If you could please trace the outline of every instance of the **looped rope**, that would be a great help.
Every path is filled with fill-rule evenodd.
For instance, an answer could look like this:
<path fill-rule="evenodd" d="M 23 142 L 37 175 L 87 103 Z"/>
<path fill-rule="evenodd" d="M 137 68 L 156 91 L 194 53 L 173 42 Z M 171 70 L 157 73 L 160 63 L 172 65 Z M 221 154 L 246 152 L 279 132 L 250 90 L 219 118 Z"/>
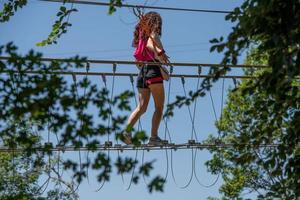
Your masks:
<path fill-rule="evenodd" d="M 174 171 L 173 166 L 173 150 L 171 150 L 171 168 L 172 176 L 173 180 L 177 187 L 184 189 L 188 187 L 191 183 L 194 176 L 195 168 L 195 162 L 194 158 L 196 155 L 196 151 L 194 155 L 194 149 L 191 149 L 191 173 L 190 177 L 188 181 L 185 185 L 181 186 L 180 187 L 176 180 Z M 193 115 L 191 114 L 190 105 L 187 105 L 190 119 L 192 124 L 191 139 L 192 142 L 193 140 L 193 135 L 195 135 L 195 138 L 198 143 L 197 133 L 196 132 L 194 123 L 195 123 L 196 110 L 197 102 L 198 98 L 197 98 L 194 103 Z M 185 81 L 184 76 L 181 77 L 181 81 L 183 88 L 185 97 L 187 97 L 187 95 L 185 87 Z M 198 77 L 196 90 L 198 91 L 200 82 L 200 75 L 199 77 Z M 202 74 L 201 73 L 201 69 L 199 66 L 198 71 L 199 75 Z"/>
<path fill-rule="evenodd" d="M 115 75 L 117 66 L 114 62 L 113 67 L 113 75 L 112 80 L 111 93 L 109 105 L 109 109 L 110 111 L 107 124 L 108 129 L 110 128 L 110 124 L 112 119 L 112 108 L 111 104 L 113 99 L 114 92 L 115 80 Z M 102 74 L 101 77 L 105 87 L 106 91 L 108 91 L 107 80 L 104 74 Z M 96 191 L 97 192 L 98 192 L 102 189 L 106 182 L 105 179 L 100 186 Z M 107 136 L 107 143 L 111 142 L 110 141 L 110 135 L 108 131 Z M 110 156 L 110 150 L 111 149 L 107 148 L 107 153 L 108 159 Z"/>
<path fill-rule="evenodd" d="M 191 139 L 192 140 L 194 139 L 194 135 L 197 142 L 198 141 L 197 134 L 195 128 L 194 121 L 196 108 L 197 102 L 197 98 L 194 103 L 194 112 L 193 117 L 191 113 L 190 105 L 187 105 L 188 111 L 192 126 Z M 187 94 L 185 86 L 185 80 L 183 75 L 181 78 L 181 80 L 182 84 L 185 97 L 187 98 Z M 197 86 L 197 91 L 199 87 L 199 77 L 198 79 Z"/>
<path fill-rule="evenodd" d="M 133 180 L 135 170 L 136 166 L 137 159 L 138 155 L 138 150 L 136 150 L 135 155 L 135 162 L 134 167 L 133 167 L 131 176 L 129 184 L 126 189 L 127 192 L 131 187 Z M 132 85 L 132 90 L 134 94 L 135 105 L 137 106 L 137 102 L 136 95 L 134 87 L 134 79 L 132 75 L 130 77 L 131 87 Z M 141 125 L 140 118 L 138 121 L 138 131 L 140 131 L 142 127 Z M 125 183 L 123 173 L 121 173 L 121 174 L 123 185 L 125 185 Z M 119 150 L 118 152 L 118 157 L 119 155 Z"/>
<path fill-rule="evenodd" d="M 76 90 L 75 89 L 76 95 L 76 99 L 79 99 L 79 94 L 78 90 L 77 79 L 76 74 L 72 73 L 72 77 Z M 83 169 L 82 159 L 80 147 L 79 148 L 78 152 L 79 160 L 80 171 L 84 170 Z M 85 79 L 87 79 L 88 74 L 90 67 L 90 66 L 89 62 L 87 62 L 85 67 L 86 71 Z M 86 88 L 85 86 L 83 94 L 84 100 L 86 100 Z M 88 181 L 89 183 L 89 178 L 88 167 L 87 165 L 87 172 L 86 170 L 87 176 Z M 81 118 L 80 123 L 80 127 L 81 129 L 83 125 L 83 121 Z M 79 183 L 74 191 L 75 193 L 78 189 L 80 184 Z M 79 136 L 79 140 L 81 144 L 82 143 L 82 139 L 80 135 Z M 88 156 L 89 152 L 88 150 L 86 158 L 86 159 L 88 163 Z"/>
<path fill-rule="evenodd" d="M 87 78 L 88 73 L 90 69 L 90 64 L 88 61 L 86 64 L 86 74 L 85 78 Z M 88 184 L 90 183 L 89 180 L 89 167 L 87 164 L 86 171 Z M 88 148 L 86 155 L 86 162 L 88 165 L 89 161 L 89 152 L 90 152 Z M 84 90 L 84 97 L 86 97 L 86 87 Z M 87 138 L 87 143 L 89 143 L 89 138 Z"/>
<path fill-rule="evenodd" d="M 197 175 L 195 168 L 194 169 L 194 173 L 196 180 L 200 186 L 204 187 L 209 188 L 213 186 L 218 182 L 220 175 L 220 173 L 219 172 L 215 180 L 210 184 L 206 185 L 200 182 L 200 181 Z M 220 119 L 222 118 L 222 114 L 224 102 L 224 90 L 225 84 L 225 80 L 223 77 L 222 86 L 222 91 L 221 96 L 222 94 L 221 101 L 221 106 Z M 210 95 L 210 98 L 212 103 L 214 114 L 216 120 L 217 122 L 217 116 L 215 106 L 211 93 L 211 91 L 209 91 Z M 197 155 L 197 148 L 196 150 L 194 160 L 194 164 L 196 163 Z M 218 140 L 220 140 L 220 132 L 218 132 Z M 222 157 L 220 153 L 220 149 L 218 152 L 219 157 L 223 158 Z"/>

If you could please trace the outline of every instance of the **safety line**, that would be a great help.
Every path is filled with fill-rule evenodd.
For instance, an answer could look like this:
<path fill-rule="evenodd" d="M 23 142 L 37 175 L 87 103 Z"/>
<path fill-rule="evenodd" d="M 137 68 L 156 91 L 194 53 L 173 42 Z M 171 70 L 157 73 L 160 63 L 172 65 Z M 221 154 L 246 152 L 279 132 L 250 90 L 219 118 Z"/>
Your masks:
<path fill-rule="evenodd" d="M 111 94 L 110 98 L 109 107 L 110 111 L 108 119 L 107 126 L 108 130 L 110 128 L 110 124 L 112 120 L 112 109 L 111 105 L 113 98 L 115 83 L 115 79 L 116 67 L 117 67 L 114 63 L 113 66 L 113 75 L 111 90 Z M 106 182 L 106 180 L 105 179 L 97 190 L 96 188 L 96 192 L 99 192 L 104 186 Z M 105 87 L 105 88 L 108 92 L 107 87 L 106 77 L 102 75 L 102 79 L 104 83 Z M 110 133 L 107 133 L 107 140 L 106 144 L 110 144 Z M 110 149 L 107 149 L 107 157 L 110 158 Z"/>
<path fill-rule="evenodd" d="M 130 191 L 128 190 L 130 189 L 132 184 L 135 171 L 137 162 L 138 152 L 136 149 L 135 155 L 134 164 L 131 175 L 130 181 L 128 187 L 127 186 L 126 191 Z M 132 76 L 130 76 L 130 80 L 132 88 L 134 94 L 134 98 L 136 106 L 137 106 L 136 93 L 134 87 L 134 81 Z M 138 123 L 138 131 L 140 131 L 142 127 L 141 128 L 141 123 L 139 118 Z M 123 185 L 125 185 L 123 174 L 124 173 L 121 173 Z M 118 154 L 119 156 L 119 152 L 118 150 Z"/>
<path fill-rule="evenodd" d="M 77 101 L 79 98 L 79 94 L 78 90 L 77 79 L 75 74 L 72 74 L 73 81 L 75 86 L 75 96 Z M 79 148 L 78 152 L 79 162 L 80 171 L 81 173 L 83 169 L 82 160 L 81 151 Z M 79 188 L 80 184 L 78 184 L 75 189 L 74 191 L 76 192 Z M 80 121 L 80 128 L 82 128 L 82 118 Z M 79 137 L 79 141 L 81 142 L 81 136 L 77 136 Z M 84 95 L 85 97 L 86 90 L 85 88 L 84 91 Z M 86 71 L 88 72 L 87 65 L 86 67 Z M 85 75 L 86 77 L 87 79 L 87 75 Z M 89 152 L 88 150 L 87 152 Z"/>
<path fill-rule="evenodd" d="M 66 1 L 66 3 L 71 3 L 88 5 L 105 6 L 113 6 L 117 7 L 138 8 L 146 9 L 161 10 L 180 11 L 189 12 L 200 12 L 209 13 L 228 14 L 232 12 L 228 11 L 220 10 L 202 9 L 198 9 L 184 8 L 170 7 L 152 6 L 141 5 L 135 4 L 137 5 L 129 4 L 123 4 L 121 5 L 117 4 L 113 3 L 115 4 L 101 2 L 89 1 L 71 0 L 41 0 L 39 1 L 52 2 L 58 2 L 62 3 L 62 2 Z"/>
<path fill-rule="evenodd" d="M 218 181 L 220 177 L 220 171 L 217 175 L 216 179 L 210 184 L 203 184 L 198 177 L 197 172 L 195 166 L 194 169 L 194 175 L 197 182 L 200 186 L 207 188 L 209 188 L 215 185 Z M 224 90 L 225 80 L 223 77 L 222 86 L 222 91 L 221 95 L 222 95 L 221 99 L 221 103 L 220 110 L 221 108 L 220 115 L 220 119 L 222 116 L 224 96 Z M 217 122 L 217 118 L 216 111 L 213 99 L 211 92 L 210 90 L 209 92 L 211 101 L 214 113 Z M 196 165 L 197 155 L 197 150 L 199 149 L 196 149 L 195 154 L 194 161 L 194 165 Z M 221 154 L 220 153 L 220 149 L 218 149 L 218 156 L 222 158 Z M 220 139 L 220 132 L 218 132 L 218 139 Z"/>
<path fill-rule="evenodd" d="M 190 110 L 190 105 L 187 105 L 189 116 L 189 117 L 191 121 L 192 125 L 191 140 L 195 139 L 193 137 L 195 134 L 195 138 L 197 142 L 198 140 L 194 124 L 194 119 L 192 115 L 191 108 Z M 185 80 L 183 76 L 181 77 L 181 81 L 183 88 L 185 98 L 187 98 L 187 94 L 185 86 Z M 199 80 L 197 84 L 197 88 L 196 92 L 198 90 L 199 84 Z M 197 105 L 194 105 L 194 111 L 196 107 L 196 106 Z M 197 98 L 194 103 L 195 104 L 196 102 L 198 98 Z M 195 111 L 194 112 L 195 114 Z"/>
<path fill-rule="evenodd" d="M 195 171 L 195 167 L 194 154 L 195 152 L 195 157 L 196 155 L 197 148 L 194 152 L 194 149 L 191 149 L 191 173 L 190 177 L 185 185 L 181 186 L 180 186 L 176 180 L 174 171 L 173 162 L 173 150 L 171 150 L 171 166 L 172 178 L 176 186 L 182 189 L 184 189 L 188 187 L 191 183 L 193 179 Z M 198 98 L 197 97 L 194 103 L 193 116 L 190 109 L 190 105 L 187 105 L 190 119 L 192 124 L 192 128 L 190 142 L 193 142 L 194 140 L 193 136 L 195 135 L 196 142 L 198 142 L 197 134 L 195 128 L 194 120 L 195 118 L 197 102 Z M 184 77 L 181 77 L 181 81 L 185 97 L 187 97 L 187 93 L 185 87 L 185 81 Z M 196 90 L 200 89 L 199 88 L 200 78 L 197 79 L 197 83 Z M 200 76 L 201 72 L 201 67 L 199 67 L 198 69 L 198 73 Z"/>

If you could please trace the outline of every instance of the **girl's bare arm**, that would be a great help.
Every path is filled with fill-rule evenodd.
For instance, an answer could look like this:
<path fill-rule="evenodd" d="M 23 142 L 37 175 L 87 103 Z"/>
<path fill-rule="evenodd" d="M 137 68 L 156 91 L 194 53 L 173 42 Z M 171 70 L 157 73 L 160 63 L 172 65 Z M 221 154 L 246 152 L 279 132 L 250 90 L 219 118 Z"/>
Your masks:
<path fill-rule="evenodd" d="M 147 43 L 147 47 L 155 53 L 155 58 L 159 60 L 161 62 L 165 62 L 165 64 L 168 60 L 168 58 L 164 52 L 164 49 L 162 43 L 158 34 L 154 33 L 152 33 L 149 38 Z"/>

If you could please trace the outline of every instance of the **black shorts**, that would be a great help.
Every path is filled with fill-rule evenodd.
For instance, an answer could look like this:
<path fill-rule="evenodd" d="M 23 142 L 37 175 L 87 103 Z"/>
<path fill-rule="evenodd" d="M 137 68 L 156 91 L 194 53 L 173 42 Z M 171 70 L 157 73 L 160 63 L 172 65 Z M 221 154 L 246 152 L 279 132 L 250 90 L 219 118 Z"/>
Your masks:
<path fill-rule="evenodd" d="M 159 66 L 155 65 L 144 65 L 141 69 L 137 78 L 137 88 L 149 88 L 148 86 L 152 84 L 163 83 L 163 79 L 161 74 Z"/>

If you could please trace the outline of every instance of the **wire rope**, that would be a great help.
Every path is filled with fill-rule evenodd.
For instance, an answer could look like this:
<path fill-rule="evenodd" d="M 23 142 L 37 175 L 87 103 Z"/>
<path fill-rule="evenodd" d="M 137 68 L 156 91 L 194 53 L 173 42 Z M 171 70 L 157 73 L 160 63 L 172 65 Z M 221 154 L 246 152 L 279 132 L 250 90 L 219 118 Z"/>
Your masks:
<path fill-rule="evenodd" d="M 215 185 L 218 181 L 220 177 L 220 171 L 218 174 L 215 180 L 210 184 L 205 184 L 201 183 L 201 182 L 197 174 L 197 172 L 194 167 L 194 172 L 195 178 L 198 184 L 203 187 L 208 188 L 209 188 Z M 223 78 L 222 82 L 221 103 L 221 107 L 220 105 L 221 110 L 220 114 L 220 118 L 222 118 L 222 114 L 224 101 L 224 87 L 225 79 Z M 214 102 L 210 90 L 210 98 L 212 103 L 214 114 L 217 122 L 216 114 L 216 111 Z M 195 153 L 194 164 L 196 163 L 197 155 Z M 220 139 L 220 132 L 218 132 L 218 139 Z M 218 151 L 219 157 L 220 155 L 220 151 Z M 197 153 L 197 148 L 196 151 Z"/>
<path fill-rule="evenodd" d="M 113 74 L 112 79 L 111 94 L 110 98 L 109 107 L 110 112 L 107 124 L 108 130 L 109 130 L 107 134 L 107 142 L 109 145 L 110 139 L 110 132 L 109 134 L 110 125 L 112 118 L 112 109 L 111 105 L 113 100 L 115 85 L 115 78 L 116 68 L 116 64 L 113 64 Z M 96 192 L 99 192 L 104 186 L 106 182 L 105 179 L 97 190 L 96 188 Z M 107 89 L 107 81 L 105 76 L 103 74 L 102 79 L 104 83 L 105 87 L 106 91 Z M 110 158 L 110 150 L 111 149 L 107 148 L 107 157 Z"/>
<path fill-rule="evenodd" d="M 135 152 L 134 166 L 133 167 L 131 176 L 129 184 L 126 189 L 126 191 L 130 190 L 133 180 L 135 170 L 137 161 L 138 153 L 137 149 Z M 132 76 L 130 76 L 130 80 L 132 88 L 132 90 L 134 94 L 135 105 L 137 106 L 136 92 L 135 91 L 133 81 L 134 83 L 134 80 Z M 139 118 L 138 123 L 138 131 L 142 130 L 141 129 L 141 123 Z M 123 184 L 123 185 L 125 184 L 124 179 L 123 173 L 122 175 L 121 173 Z"/>
<path fill-rule="evenodd" d="M 194 149 L 191 149 L 191 173 L 190 177 L 185 185 L 181 186 L 180 186 L 176 180 L 174 171 L 173 162 L 173 150 L 171 150 L 171 170 L 172 178 L 176 186 L 182 189 L 184 189 L 188 187 L 191 183 L 193 179 L 194 175 Z M 193 136 L 195 133 L 195 138 L 198 142 L 198 140 L 195 129 L 194 124 L 194 119 L 195 115 L 193 116 L 192 117 L 191 111 L 189 105 L 187 105 L 190 119 L 192 123 L 191 140 L 193 140 Z M 184 77 L 181 77 L 182 89 L 183 87 L 184 94 L 186 98 L 187 96 L 187 95 L 185 87 L 185 82 Z M 194 102 L 194 111 L 196 108 L 196 102 Z M 197 81 L 197 87 L 199 87 L 199 81 Z M 195 114 L 195 111 L 194 112 Z"/>
<path fill-rule="evenodd" d="M 138 5 L 128 4 L 124 4 L 120 5 L 108 3 L 100 2 L 87 1 L 73 0 L 68 0 L 67 3 L 84 4 L 88 5 L 107 6 L 111 6 L 111 5 L 119 7 L 135 8 L 144 9 L 163 10 L 177 11 L 190 12 L 198 12 L 209 13 L 228 14 L 232 12 L 230 11 L 221 10 L 203 9 L 199 9 L 183 8 L 171 7 L 153 6 Z M 41 0 L 39 1 L 52 2 L 62 2 L 65 0 Z"/>

